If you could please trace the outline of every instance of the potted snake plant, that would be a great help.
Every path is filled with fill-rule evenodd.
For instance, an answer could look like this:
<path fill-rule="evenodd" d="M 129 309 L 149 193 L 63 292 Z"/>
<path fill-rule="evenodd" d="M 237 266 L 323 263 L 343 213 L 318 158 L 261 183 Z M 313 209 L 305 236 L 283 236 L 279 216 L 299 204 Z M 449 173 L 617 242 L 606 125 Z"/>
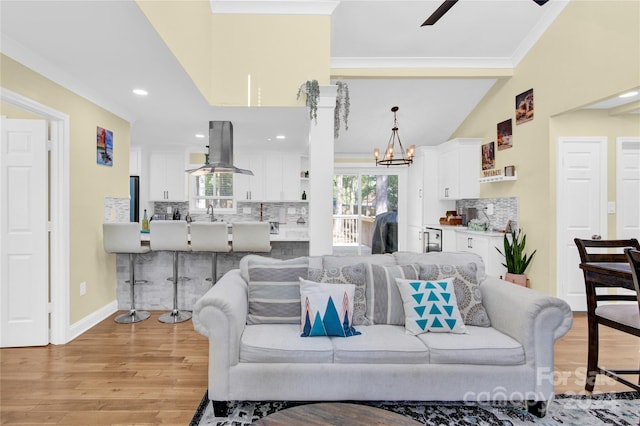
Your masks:
<path fill-rule="evenodd" d="M 512 282 L 523 286 L 527 286 L 527 279 L 525 272 L 536 252 L 535 249 L 529 257 L 524 251 L 526 243 L 526 234 L 522 233 L 521 229 L 514 230 L 504 236 L 504 254 L 500 249 L 496 247 L 497 251 L 505 257 L 505 263 L 501 264 L 507 268 L 507 273 L 505 277 L 506 281 Z"/>

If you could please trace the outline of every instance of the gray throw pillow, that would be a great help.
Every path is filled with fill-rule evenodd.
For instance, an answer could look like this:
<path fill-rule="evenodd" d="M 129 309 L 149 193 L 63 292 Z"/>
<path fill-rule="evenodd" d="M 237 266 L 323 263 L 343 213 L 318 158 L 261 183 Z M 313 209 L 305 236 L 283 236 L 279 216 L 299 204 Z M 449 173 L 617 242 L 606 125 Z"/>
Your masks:
<path fill-rule="evenodd" d="M 366 271 L 364 262 L 356 264 L 321 270 L 318 282 L 324 283 L 345 284 L 355 284 L 355 290 L 353 300 L 354 305 L 353 310 L 352 325 L 370 325 L 371 323 L 366 316 Z M 311 267 L 309 271 L 311 275 Z"/>
<path fill-rule="evenodd" d="M 458 307 L 463 320 L 464 324 L 485 327 L 489 327 L 491 324 L 487 313 L 482 303 L 482 296 L 479 285 L 477 270 L 477 265 L 472 262 L 465 265 L 433 264 L 420 264 L 420 280 L 436 280 L 448 278 L 453 278 L 453 281 Z"/>
<path fill-rule="evenodd" d="M 299 324 L 301 320 L 300 295 L 299 278 L 306 278 L 308 273 L 308 263 L 306 259 L 291 259 L 293 260 L 266 263 L 260 260 L 248 260 L 248 311 L 247 324 L 261 324 L 276 323 Z"/>
<path fill-rule="evenodd" d="M 374 264 L 366 265 L 367 272 L 366 279 L 366 317 L 374 324 L 404 325 L 405 321 L 403 302 L 395 280 L 397 278 L 418 280 L 420 267 L 418 264 L 411 265 L 382 266 Z"/>

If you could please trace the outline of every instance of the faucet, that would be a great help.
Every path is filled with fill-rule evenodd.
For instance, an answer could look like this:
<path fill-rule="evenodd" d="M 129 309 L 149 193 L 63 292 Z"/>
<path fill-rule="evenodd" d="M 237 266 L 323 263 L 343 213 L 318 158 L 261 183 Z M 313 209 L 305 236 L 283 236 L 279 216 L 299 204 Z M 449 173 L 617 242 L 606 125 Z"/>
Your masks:
<path fill-rule="evenodd" d="M 207 214 L 210 214 L 210 220 L 211 222 L 215 222 L 216 220 L 214 217 L 214 208 L 212 204 L 210 204 L 207 206 L 207 210 L 206 212 Z M 212 211 L 209 213 L 209 208 Z"/>

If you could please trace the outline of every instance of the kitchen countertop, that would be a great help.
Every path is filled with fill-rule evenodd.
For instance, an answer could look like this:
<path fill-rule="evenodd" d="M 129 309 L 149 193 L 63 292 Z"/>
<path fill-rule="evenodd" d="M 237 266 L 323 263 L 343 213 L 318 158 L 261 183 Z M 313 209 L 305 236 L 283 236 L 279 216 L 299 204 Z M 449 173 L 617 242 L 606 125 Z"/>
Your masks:
<path fill-rule="evenodd" d="M 290 224 L 280 224 L 278 234 L 270 234 L 270 241 L 275 242 L 308 242 L 309 238 L 308 225 L 300 225 L 294 223 Z M 146 242 L 150 241 L 150 233 L 141 233 L 141 241 Z M 233 239 L 233 235 L 231 231 L 228 235 L 228 239 L 231 243 Z M 232 228 L 232 224 L 228 224 L 228 228 Z"/>
<path fill-rule="evenodd" d="M 444 229 L 448 229 L 453 230 L 457 232 L 472 234 L 481 235 L 489 237 L 495 237 L 499 236 L 501 237 L 505 235 L 505 232 L 493 231 L 484 231 L 470 230 L 465 226 L 459 225 L 453 226 L 449 225 L 433 224 L 428 224 L 424 227 Z"/>

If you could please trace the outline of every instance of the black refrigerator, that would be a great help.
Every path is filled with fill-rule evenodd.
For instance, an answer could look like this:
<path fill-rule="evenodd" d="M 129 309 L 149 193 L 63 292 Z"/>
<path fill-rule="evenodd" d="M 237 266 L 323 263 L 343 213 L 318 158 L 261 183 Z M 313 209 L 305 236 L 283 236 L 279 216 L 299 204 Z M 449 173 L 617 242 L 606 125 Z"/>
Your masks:
<path fill-rule="evenodd" d="M 130 189 L 129 187 L 130 195 L 130 222 L 139 222 L 140 217 L 139 212 L 139 176 L 130 176 Z"/>

